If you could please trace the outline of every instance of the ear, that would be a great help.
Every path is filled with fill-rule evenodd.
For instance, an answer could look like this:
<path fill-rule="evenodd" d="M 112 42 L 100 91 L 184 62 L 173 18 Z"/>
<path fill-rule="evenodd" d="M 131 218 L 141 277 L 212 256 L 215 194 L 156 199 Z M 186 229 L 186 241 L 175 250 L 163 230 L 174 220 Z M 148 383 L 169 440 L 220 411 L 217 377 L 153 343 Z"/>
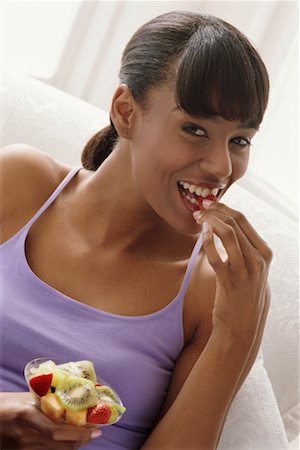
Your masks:
<path fill-rule="evenodd" d="M 117 132 L 119 136 L 127 139 L 131 137 L 131 133 L 133 122 L 134 112 L 135 114 L 136 103 L 129 88 L 126 84 L 119 85 L 114 94 L 112 101 L 110 113 L 110 118 L 114 125 Z"/>

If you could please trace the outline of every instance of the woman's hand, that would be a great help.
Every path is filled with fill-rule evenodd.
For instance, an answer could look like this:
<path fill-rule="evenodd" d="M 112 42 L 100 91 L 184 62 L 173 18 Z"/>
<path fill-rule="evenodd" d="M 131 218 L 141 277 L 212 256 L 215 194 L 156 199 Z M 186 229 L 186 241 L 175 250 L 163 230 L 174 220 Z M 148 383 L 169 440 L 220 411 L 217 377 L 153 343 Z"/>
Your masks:
<path fill-rule="evenodd" d="M 196 222 L 203 225 L 203 246 L 208 260 L 216 275 L 216 291 L 213 315 L 213 333 L 219 334 L 223 337 L 237 338 L 243 344 L 250 348 L 264 323 L 261 319 L 268 296 L 266 295 L 268 271 L 272 257 L 272 252 L 266 243 L 258 234 L 250 224 L 244 215 L 220 203 L 213 203 L 199 214 L 194 213 Z M 227 253 L 228 257 L 225 261 L 220 257 L 213 240 L 213 232 L 220 238 Z"/>
<path fill-rule="evenodd" d="M 4 450 L 11 449 L 21 449 L 25 450 L 42 449 L 46 450 L 53 449 L 69 450 L 77 449 L 86 444 L 93 438 L 102 435 L 99 430 L 76 426 L 55 423 L 35 407 L 31 393 L 1 393 L 0 419 L 1 425 L 1 446 Z"/>

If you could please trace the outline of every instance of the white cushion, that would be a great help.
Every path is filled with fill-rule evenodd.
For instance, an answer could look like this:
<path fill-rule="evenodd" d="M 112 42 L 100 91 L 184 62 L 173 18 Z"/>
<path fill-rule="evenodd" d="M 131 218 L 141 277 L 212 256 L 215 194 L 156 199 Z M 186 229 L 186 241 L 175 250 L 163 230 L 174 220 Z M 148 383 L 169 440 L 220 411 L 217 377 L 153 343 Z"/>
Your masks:
<path fill-rule="evenodd" d="M 8 71 L 3 74 L 1 90 L 3 101 L 3 136 L 2 145 L 7 145 L 15 143 L 23 143 L 33 146 L 51 154 L 55 158 L 65 163 L 76 166 L 80 164 L 81 149 L 91 136 L 109 123 L 108 113 L 57 89 L 27 76 L 13 71 Z"/>
<path fill-rule="evenodd" d="M 230 408 L 226 419 L 217 450 L 283 450 L 288 448 L 288 442 L 283 423 L 269 378 L 263 364 L 263 359 L 261 353 L 257 359 L 245 381 L 234 400 Z"/>
<path fill-rule="evenodd" d="M 293 440 L 299 433 L 300 394 L 299 389 L 299 335 L 298 329 L 299 321 L 299 289 L 298 284 L 299 276 L 298 253 L 298 228 L 295 222 L 241 187 L 237 184 L 229 190 L 224 197 L 224 201 L 230 206 L 245 213 L 252 224 L 273 250 L 273 260 L 271 266 L 269 279 L 272 293 L 271 305 L 262 344 L 264 359 L 264 364 L 269 376 L 287 432 L 289 440 Z"/>

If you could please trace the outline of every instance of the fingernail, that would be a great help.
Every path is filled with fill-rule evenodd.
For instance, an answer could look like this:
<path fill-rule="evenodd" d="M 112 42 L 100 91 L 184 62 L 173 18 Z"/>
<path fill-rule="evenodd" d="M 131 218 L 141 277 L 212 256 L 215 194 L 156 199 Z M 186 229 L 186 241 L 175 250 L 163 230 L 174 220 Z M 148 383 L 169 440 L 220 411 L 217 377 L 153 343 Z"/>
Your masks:
<path fill-rule="evenodd" d="M 195 220 L 197 220 L 201 217 L 202 213 L 200 210 L 196 210 L 198 211 L 193 212 L 193 216 Z"/>
<path fill-rule="evenodd" d="M 207 208 L 213 204 L 215 202 L 208 200 L 204 200 L 203 199 L 202 204 L 205 208 Z"/>
<path fill-rule="evenodd" d="M 202 229 L 203 233 L 207 233 L 209 230 L 209 226 L 207 222 L 203 222 L 202 227 Z"/>
<path fill-rule="evenodd" d="M 97 431 L 93 431 L 91 434 L 91 439 L 94 439 L 99 437 L 103 434 L 102 433 L 100 430 L 95 430 Z"/>

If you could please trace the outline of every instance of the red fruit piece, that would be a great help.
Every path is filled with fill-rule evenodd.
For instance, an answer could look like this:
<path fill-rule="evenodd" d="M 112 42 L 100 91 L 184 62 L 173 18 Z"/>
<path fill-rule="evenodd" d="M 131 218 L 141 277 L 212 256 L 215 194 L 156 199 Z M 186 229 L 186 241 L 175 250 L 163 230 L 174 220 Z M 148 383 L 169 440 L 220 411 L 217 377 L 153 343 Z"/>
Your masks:
<path fill-rule="evenodd" d="M 88 408 L 87 418 L 87 422 L 89 423 L 102 424 L 106 424 L 108 421 L 111 415 L 111 409 L 109 405 L 101 402 L 92 408 Z"/>
<path fill-rule="evenodd" d="M 47 374 L 43 374 L 32 377 L 29 381 L 29 383 L 31 387 L 35 392 L 35 393 L 41 397 L 47 394 L 48 391 L 51 385 L 53 375 L 54 374 L 51 373 Z"/>
<path fill-rule="evenodd" d="M 217 201 L 217 197 L 215 195 L 211 194 L 210 194 L 205 198 L 204 198 L 200 196 L 198 199 L 198 205 L 199 209 L 203 210 L 203 208 L 202 204 L 203 200 Z"/>
<path fill-rule="evenodd" d="M 95 386 L 102 386 L 104 385 L 100 383 L 96 383 Z"/>

